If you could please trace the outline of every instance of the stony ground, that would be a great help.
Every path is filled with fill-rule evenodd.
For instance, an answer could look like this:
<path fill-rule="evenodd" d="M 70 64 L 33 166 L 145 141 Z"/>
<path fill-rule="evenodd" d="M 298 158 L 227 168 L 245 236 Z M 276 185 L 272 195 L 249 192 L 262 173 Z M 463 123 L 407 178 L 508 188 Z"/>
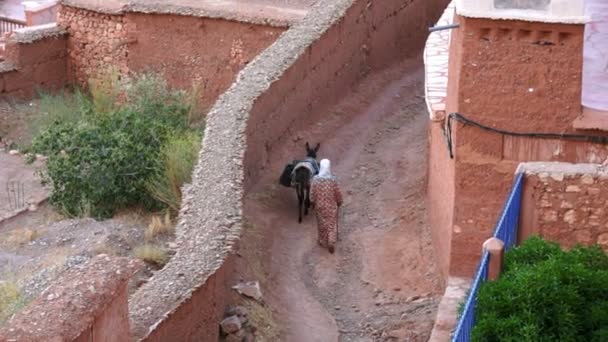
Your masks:
<path fill-rule="evenodd" d="M 135 209 L 120 213 L 110 220 L 98 221 L 91 219 L 67 219 L 61 215 L 48 204 L 30 207 L 28 203 L 39 203 L 48 196 L 48 190 L 41 185 L 35 170 L 44 166 L 43 162 L 37 161 L 33 164 L 26 164 L 23 155 L 12 155 L 7 152 L 12 149 L 27 144 L 30 139 L 29 118 L 35 108 L 35 103 L 12 103 L 0 100 L 0 275 L 0 281 L 7 281 L 18 286 L 25 301 L 33 299 L 64 271 L 88 261 L 94 256 L 101 253 L 134 258 L 134 249 L 142 244 L 149 243 L 166 249 L 170 255 L 175 247 L 172 242 L 175 237 L 171 234 L 160 235 L 148 241 L 143 237 L 151 219 L 151 214 Z M 145 269 L 134 277 L 131 286 L 131 292 L 148 279 L 158 267 L 154 265 L 148 265 Z M 6 187 L 8 183 L 23 184 L 23 197 L 16 201 L 16 194 Z M 8 219 L 2 219 L 23 209 L 27 210 L 18 215 Z M 4 313 L 0 312 L 0 325 L 5 317 Z M 27 211 L 28 207 L 34 211 Z"/>
<path fill-rule="evenodd" d="M 15 144 L 22 143 L 31 139 L 28 127 L 29 118 L 32 114 L 30 108 L 36 105 L 35 102 L 20 102 L 10 101 L 6 99 L 0 99 L 0 148 L 5 148 L 8 150 L 14 147 Z"/>
<path fill-rule="evenodd" d="M 248 229 L 266 237 L 257 248 L 264 250 L 262 272 L 257 271 L 284 341 L 428 341 L 441 295 L 438 270 L 435 264 L 425 206 L 426 144 L 427 117 L 422 95 L 423 74 L 420 61 L 415 60 L 371 76 L 338 105 L 328 112 L 326 118 L 313 128 L 299 133 L 303 139 L 322 143 L 319 158 L 330 158 L 345 195 L 345 204 L 341 217 L 340 239 L 336 254 L 332 255 L 317 245 L 314 216 L 310 215 L 302 225 L 297 224 L 296 198 L 293 190 L 275 186 L 283 162 L 273 166 L 277 174 L 260 182 L 246 201 L 246 215 L 251 225 Z M 253 251 L 250 246 L 242 250 L 246 256 Z"/>
<path fill-rule="evenodd" d="M 120 214 L 111 220 L 97 221 L 89 218 L 81 219 L 65 219 L 48 205 L 43 205 L 34 212 L 29 212 L 0 223 L 0 281 L 6 281 L 16 284 L 20 290 L 24 300 L 31 300 L 52 283 L 62 272 L 89 261 L 94 255 L 105 254 L 134 258 L 134 249 L 145 243 L 144 233 L 150 220 L 150 214 L 134 212 Z M 158 266 L 148 264 L 145 269 L 134 277 L 131 283 L 131 292 L 152 276 Z M 163 235 L 148 241 L 156 246 L 163 247 L 171 254 L 173 246 L 173 235 Z"/>

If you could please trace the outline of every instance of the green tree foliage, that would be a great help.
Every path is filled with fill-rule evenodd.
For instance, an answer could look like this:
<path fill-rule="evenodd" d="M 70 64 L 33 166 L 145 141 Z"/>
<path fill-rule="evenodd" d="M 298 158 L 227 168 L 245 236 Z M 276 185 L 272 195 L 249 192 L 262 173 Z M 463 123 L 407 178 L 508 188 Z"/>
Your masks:
<path fill-rule="evenodd" d="M 474 341 L 504 341 L 533 342 L 546 341 L 608 341 L 608 256 L 598 247 L 584 247 L 578 246 L 568 251 L 564 251 L 556 244 L 547 242 L 536 236 L 505 254 L 505 271 L 497 281 L 484 283 L 479 290 L 476 314 L 477 322 L 472 335 Z"/>

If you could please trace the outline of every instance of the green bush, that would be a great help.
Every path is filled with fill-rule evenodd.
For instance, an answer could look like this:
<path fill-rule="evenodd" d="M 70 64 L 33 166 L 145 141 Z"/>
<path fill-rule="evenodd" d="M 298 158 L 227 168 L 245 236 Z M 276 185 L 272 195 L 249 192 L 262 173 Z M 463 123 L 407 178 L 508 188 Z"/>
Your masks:
<path fill-rule="evenodd" d="M 109 218 L 118 208 L 138 204 L 150 209 L 156 209 L 163 205 L 147 191 L 146 184 L 163 171 L 164 163 L 161 148 L 170 141 L 170 137 L 189 135 L 188 116 L 191 108 L 183 93 L 170 90 L 162 79 L 155 76 L 143 75 L 127 86 L 126 99 L 120 104 L 117 97 L 118 91 L 97 87 L 92 97 L 87 97 L 78 92 L 72 97 L 65 97 L 64 105 L 43 112 L 52 114 L 40 126 L 40 131 L 33 141 L 31 150 L 50 156 L 43 176 L 52 186 L 51 202 L 69 216 L 92 216 L 98 218 Z M 61 99 L 47 100 L 50 104 L 61 103 Z"/>
<path fill-rule="evenodd" d="M 505 271 L 498 281 L 483 283 L 479 291 L 476 314 L 477 322 L 472 335 L 474 341 L 607 341 L 608 333 L 608 256 L 598 247 L 576 247 L 569 251 L 562 251 L 557 244 L 547 242 L 535 237 L 507 253 L 505 257 Z"/>

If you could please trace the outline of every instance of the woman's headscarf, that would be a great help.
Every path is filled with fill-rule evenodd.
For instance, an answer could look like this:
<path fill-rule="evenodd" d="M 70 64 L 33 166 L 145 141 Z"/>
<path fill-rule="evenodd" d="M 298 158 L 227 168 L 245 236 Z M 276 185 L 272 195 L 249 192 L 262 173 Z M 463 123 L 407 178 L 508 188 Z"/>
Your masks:
<path fill-rule="evenodd" d="M 318 176 L 318 177 L 325 178 L 330 178 L 332 177 L 331 170 L 331 164 L 329 159 L 322 159 L 320 163 L 320 170 Z"/>
<path fill-rule="evenodd" d="M 334 179 L 334 177 L 331 173 L 331 164 L 329 159 L 322 159 L 320 162 L 320 170 L 318 174 L 314 177 L 313 181 L 314 183 L 314 179 Z M 315 188 L 313 185 L 310 190 L 310 198 L 314 200 L 314 196 Z"/>

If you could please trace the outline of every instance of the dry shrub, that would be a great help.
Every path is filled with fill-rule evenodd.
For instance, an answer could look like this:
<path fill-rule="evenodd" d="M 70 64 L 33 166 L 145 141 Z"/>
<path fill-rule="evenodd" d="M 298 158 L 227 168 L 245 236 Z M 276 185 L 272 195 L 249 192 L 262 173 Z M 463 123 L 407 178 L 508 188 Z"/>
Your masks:
<path fill-rule="evenodd" d="M 148 263 L 153 264 L 160 267 L 164 266 L 169 260 L 169 256 L 167 252 L 164 248 L 150 244 L 145 244 L 135 248 L 134 255 L 138 258 Z"/>
<path fill-rule="evenodd" d="M 151 221 L 146 230 L 144 236 L 147 243 L 157 236 L 162 235 L 172 234 L 174 231 L 174 227 L 171 220 L 170 212 L 166 211 L 164 218 L 156 215 L 152 216 Z"/>

